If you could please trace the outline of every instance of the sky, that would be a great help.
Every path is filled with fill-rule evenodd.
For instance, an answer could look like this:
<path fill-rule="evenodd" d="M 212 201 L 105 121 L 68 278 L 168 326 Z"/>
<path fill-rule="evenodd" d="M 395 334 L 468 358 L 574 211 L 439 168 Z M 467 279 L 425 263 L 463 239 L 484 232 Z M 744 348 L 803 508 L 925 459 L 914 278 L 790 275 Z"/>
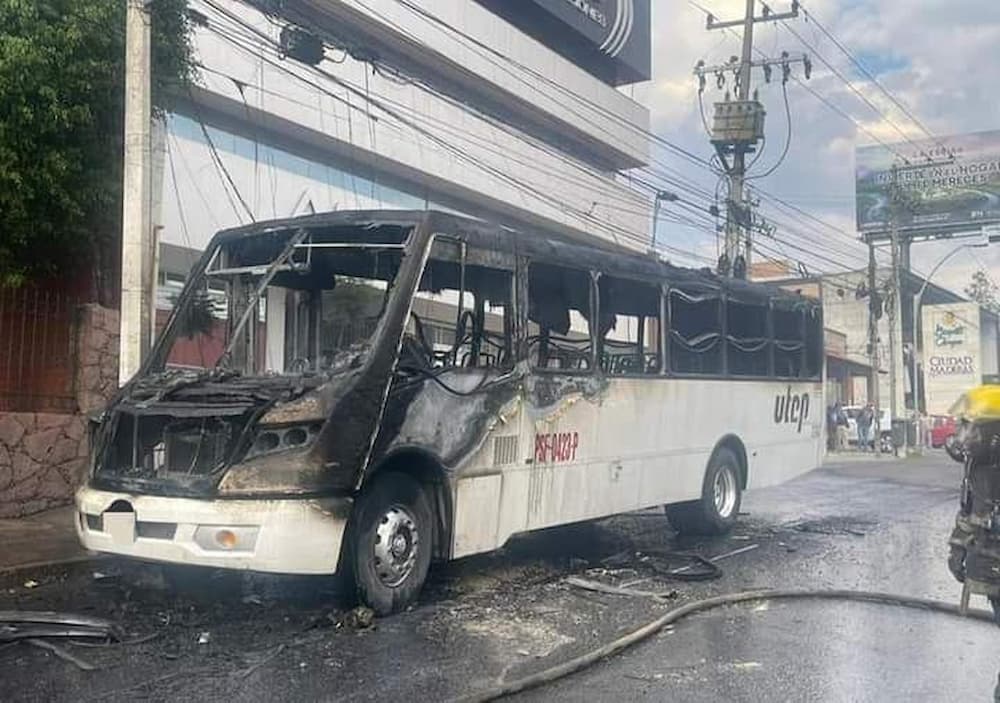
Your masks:
<path fill-rule="evenodd" d="M 803 0 L 803 5 L 889 89 L 934 136 L 1000 129 L 1000 103 L 995 94 L 1000 80 L 1000 3 L 995 0 Z M 772 242 L 768 245 L 798 259 L 818 241 L 831 261 L 810 261 L 820 267 L 863 265 L 867 253 L 856 241 L 854 210 L 854 148 L 875 143 L 875 138 L 890 143 L 927 137 L 920 128 L 886 98 L 807 17 L 758 25 L 755 30 L 755 47 L 769 55 L 811 53 L 814 73 L 807 85 L 860 124 L 863 129 L 833 111 L 793 80 L 787 85 L 793 134 L 787 157 L 774 174 L 756 181 L 758 187 L 838 226 L 840 235 L 813 224 L 810 242 L 779 229 L 778 236 L 800 247 Z M 653 131 L 704 158 L 712 156 L 698 107 L 698 85 L 691 69 L 700 58 L 710 65 L 724 63 L 740 52 L 740 32 L 706 31 L 704 7 L 721 19 L 740 19 L 745 11 L 745 0 L 652 0 L 654 31 L 654 80 L 633 89 L 635 98 L 650 106 Z M 759 68 L 753 77 L 767 111 L 767 147 L 757 171 L 770 169 L 784 146 L 787 126 L 780 82 L 765 85 Z M 934 281 L 961 292 L 974 271 L 984 266 L 995 280 L 1000 280 L 1000 244 L 991 248 L 959 253 L 934 276 Z M 914 244 L 913 255 L 915 270 L 927 274 L 955 243 Z M 662 151 L 656 157 L 683 170 L 695 183 L 714 191 L 715 177 Z M 716 245 L 709 232 L 670 230 L 680 243 L 714 252 Z M 883 113 L 874 112 L 816 56 L 823 56 Z M 711 80 L 703 97 L 710 117 L 711 102 L 722 97 Z M 774 0 L 769 4 L 774 12 L 788 11 L 790 2 Z M 795 75 L 804 80 L 801 66 L 794 67 Z M 806 49 L 791 29 L 812 47 Z"/>

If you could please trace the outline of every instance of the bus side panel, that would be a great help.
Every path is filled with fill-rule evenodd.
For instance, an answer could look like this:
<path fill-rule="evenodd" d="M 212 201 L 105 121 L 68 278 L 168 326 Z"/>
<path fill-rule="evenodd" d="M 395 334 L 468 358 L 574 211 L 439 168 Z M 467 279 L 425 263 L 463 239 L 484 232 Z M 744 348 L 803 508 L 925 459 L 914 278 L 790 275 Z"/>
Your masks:
<path fill-rule="evenodd" d="M 740 381 L 630 377 L 609 379 L 605 389 L 591 397 L 576 392 L 541 410 L 526 400 L 521 417 L 517 459 L 504 466 L 493 466 L 493 441 L 489 441 L 460 469 L 456 491 L 456 526 L 479 524 L 484 520 L 497 527 L 492 545 L 486 533 L 465 537 L 456 527 L 455 557 L 501 546 L 512 534 L 664 504 L 695 499 L 700 495 L 706 466 L 718 442 L 729 435 L 744 443 L 748 464 L 748 487 L 772 486 L 805 473 L 822 463 L 822 386 L 812 382 Z M 486 473 L 499 473 L 503 480 L 491 499 L 501 505 L 496 523 L 483 504 L 489 500 L 466 482 Z"/>

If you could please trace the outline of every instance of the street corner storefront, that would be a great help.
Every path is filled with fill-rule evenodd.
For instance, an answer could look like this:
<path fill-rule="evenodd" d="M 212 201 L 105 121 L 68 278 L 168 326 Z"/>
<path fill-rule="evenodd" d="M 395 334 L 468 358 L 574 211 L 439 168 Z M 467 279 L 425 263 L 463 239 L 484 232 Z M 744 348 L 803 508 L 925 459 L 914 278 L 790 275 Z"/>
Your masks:
<path fill-rule="evenodd" d="M 824 329 L 824 343 L 827 373 L 826 378 L 826 389 L 827 403 L 832 405 L 838 402 L 844 406 L 861 405 L 867 402 L 872 395 L 870 387 L 871 381 L 871 366 L 850 358 L 847 334 L 831 329 Z"/>

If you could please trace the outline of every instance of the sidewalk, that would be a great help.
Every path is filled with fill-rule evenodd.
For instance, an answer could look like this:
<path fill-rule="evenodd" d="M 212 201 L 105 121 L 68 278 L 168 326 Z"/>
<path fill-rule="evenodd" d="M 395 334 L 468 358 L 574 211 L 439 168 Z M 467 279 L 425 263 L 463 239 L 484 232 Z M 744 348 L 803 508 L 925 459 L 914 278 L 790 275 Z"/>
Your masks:
<path fill-rule="evenodd" d="M 56 562 L 72 561 L 86 559 L 88 553 L 80 546 L 73 523 L 75 512 L 73 506 L 66 506 L 22 518 L 0 520 L 0 574 L 27 566 Z"/>

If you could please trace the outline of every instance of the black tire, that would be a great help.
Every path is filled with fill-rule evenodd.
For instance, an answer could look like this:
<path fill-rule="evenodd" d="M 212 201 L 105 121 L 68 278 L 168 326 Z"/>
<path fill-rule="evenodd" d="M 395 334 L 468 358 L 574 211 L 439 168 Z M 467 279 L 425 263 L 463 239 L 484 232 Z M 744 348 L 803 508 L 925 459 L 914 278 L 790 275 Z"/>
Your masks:
<path fill-rule="evenodd" d="M 723 447 L 716 450 L 709 462 L 704 477 L 702 495 L 698 500 L 666 506 L 665 510 L 671 524 L 678 533 L 689 535 L 722 535 L 731 531 L 735 524 L 738 516 L 742 498 L 740 461 L 732 450 Z M 716 497 L 716 487 L 719 480 L 726 481 L 724 490 L 731 493 L 730 497 L 722 502 L 721 509 Z"/>
<path fill-rule="evenodd" d="M 362 494 L 356 503 L 349 535 L 348 565 L 360 600 L 381 616 L 401 611 L 416 599 L 425 581 L 432 555 L 434 523 L 431 504 L 420 483 L 405 474 L 390 472 L 378 477 Z M 379 550 L 385 555 L 388 549 L 388 559 L 378 557 Z"/>
<path fill-rule="evenodd" d="M 949 552 L 948 566 L 955 579 L 960 583 L 965 583 L 965 565 L 966 551 L 964 548 L 951 544 Z"/>

